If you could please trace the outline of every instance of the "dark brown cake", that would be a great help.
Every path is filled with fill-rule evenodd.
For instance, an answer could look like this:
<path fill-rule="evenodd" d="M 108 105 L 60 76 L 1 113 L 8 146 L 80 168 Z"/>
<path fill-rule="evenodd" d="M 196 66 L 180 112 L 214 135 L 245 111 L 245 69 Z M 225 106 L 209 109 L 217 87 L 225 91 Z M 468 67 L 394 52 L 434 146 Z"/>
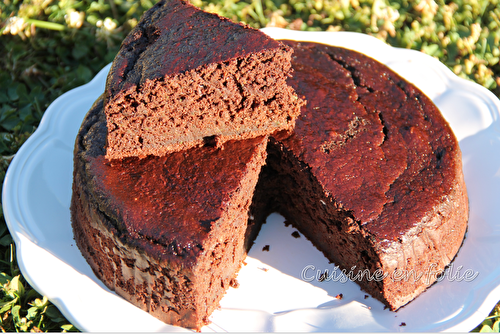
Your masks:
<path fill-rule="evenodd" d="M 295 49 L 293 60 L 295 75 L 288 81 L 308 102 L 298 119 L 293 133 L 280 132 L 271 136 L 267 142 L 267 159 L 256 184 L 257 176 L 266 156 L 266 138 L 226 142 L 221 149 L 207 145 L 162 157 L 132 158 L 116 161 L 105 160 L 106 125 L 101 98 L 87 115 L 76 141 L 72 207 L 72 222 L 77 243 L 98 277 L 121 296 L 168 323 L 198 329 L 204 324 L 233 280 L 246 251 L 250 248 L 268 214 L 276 209 L 334 263 L 344 269 L 364 272 L 365 279 L 356 281 L 365 290 L 394 310 L 406 304 L 427 288 L 453 259 L 463 240 L 468 218 L 468 202 L 462 171 L 460 150 L 451 129 L 432 102 L 418 90 L 382 64 L 353 51 L 317 44 L 286 41 Z M 413 275 L 406 279 L 401 275 Z"/>
<path fill-rule="evenodd" d="M 357 281 L 362 288 L 394 310 L 411 301 L 433 283 L 455 256 L 463 241 L 468 219 L 468 200 L 462 171 L 461 154 L 457 141 L 449 126 L 433 103 L 420 91 L 383 65 L 366 56 L 349 50 L 312 43 L 287 42 L 295 51 L 292 63 L 296 73 L 289 83 L 309 102 L 297 121 L 294 134 L 287 138 L 276 136 L 269 141 L 267 165 L 262 173 L 253 202 L 252 215 L 256 218 L 254 236 L 267 213 L 277 210 L 296 226 L 329 260 L 348 271 L 355 265 L 354 273 L 366 272 L 365 279 Z M 366 279 L 376 277 L 378 273 L 388 275 L 383 279 Z"/>
<path fill-rule="evenodd" d="M 110 162 L 105 159 L 104 145 L 107 131 L 100 98 L 85 118 L 76 142 L 73 193 L 71 205 L 72 223 L 77 245 L 97 276 L 106 286 L 137 306 L 169 324 L 198 329 L 208 323 L 208 317 L 218 305 L 227 288 L 235 283 L 234 278 L 245 255 L 244 240 L 248 210 L 261 167 L 265 160 L 267 139 L 262 137 L 235 142 L 226 142 L 223 150 L 207 146 L 170 154 L 164 157 L 132 158 Z"/>
<path fill-rule="evenodd" d="M 108 130 L 106 159 L 120 159 L 124 157 L 153 155 L 162 156 L 168 153 L 202 145 L 207 141 L 216 141 L 219 145 L 228 140 L 253 138 L 280 130 L 292 130 L 303 103 L 285 82 L 291 71 L 290 59 L 292 50 L 259 31 L 218 16 L 204 12 L 182 0 L 165 0 L 159 2 L 145 14 L 138 24 L 124 41 L 114 61 L 106 83 L 106 99 L 105 108 Z"/>

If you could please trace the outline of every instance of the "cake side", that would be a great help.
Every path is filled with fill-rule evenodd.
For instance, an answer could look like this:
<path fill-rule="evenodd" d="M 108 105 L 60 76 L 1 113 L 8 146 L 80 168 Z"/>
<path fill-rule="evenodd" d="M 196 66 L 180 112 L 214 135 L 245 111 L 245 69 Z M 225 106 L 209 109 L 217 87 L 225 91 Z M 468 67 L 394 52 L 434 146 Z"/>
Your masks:
<path fill-rule="evenodd" d="M 218 16 L 204 12 L 184 1 L 178 0 L 161 1 L 144 14 L 143 18 L 124 41 L 107 77 L 105 114 L 107 118 L 108 132 L 106 159 L 119 159 L 132 156 L 162 155 L 201 145 L 206 141 L 215 139 L 218 144 L 234 139 L 247 139 L 268 134 L 278 130 L 291 130 L 303 104 L 286 81 L 291 72 L 290 58 L 292 50 L 259 31 Z"/>
<path fill-rule="evenodd" d="M 208 318 L 229 286 L 235 284 L 235 277 L 245 253 L 243 245 L 249 206 L 261 166 L 265 162 L 267 137 L 238 142 L 227 142 L 223 150 L 208 146 L 178 153 L 165 158 L 127 159 L 111 163 L 103 158 L 106 128 L 101 99 L 94 106 L 84 120 L 75 147 L 75 166 L 71 210 L 72 224 L 77 245 L 97 276 L 109 288 L 135 305 L 167 323 L 189 328 L 199 329 L 208 322 Z"/>
<path fill-rule="evenodd" d="M 289 83 L 309 101 L 298 120 L 293 135 L 285 140 L 277 137 L 285 156 L 293 156 L 301 162 L 302 167 L 289 163 L 287 168 L 308 171 L 314 187 L 319 186 L 321 197 L 310 203 L 288 205 L 289 199 L 280 201 L 281 210 L 289 219 L 297 221 L 297 227 L 329 258 L 349 270 L 354 265 L 361 271 L 368 269 L 372 276 L 379 271 L 386 275 L 383 279 L 358 282 L 364 289 L 394 310 L 410 301 L 432 284 L 454 257 L 463 241 L 468 219 L 467 195 L 461 167 L 461 154 L 456 138 L 436 107 L 424 94 L 386 67 L 370 58 L 349 50 L 311 43 L 285 42 L 296 50 L 293 61 L 295 72 Z M 394 278 L 398 271 L 418 277 Z M 341 233 L 341 237 L 332 237 L 335 225 Z M 339 210 L 345 213 L 343 218 L 336 218 Z M 300 219 L 314 223 L 300 223 Z"/>

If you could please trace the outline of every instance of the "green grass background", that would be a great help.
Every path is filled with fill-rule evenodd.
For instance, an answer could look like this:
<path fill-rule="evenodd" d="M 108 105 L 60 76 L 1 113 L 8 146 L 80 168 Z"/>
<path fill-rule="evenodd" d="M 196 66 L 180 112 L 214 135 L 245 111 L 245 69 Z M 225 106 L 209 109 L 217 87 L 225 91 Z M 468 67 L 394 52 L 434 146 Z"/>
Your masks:
<path fill-rule="evenodd" d="M 0 4 L 0 180 L 2 184 L 9 164 L 19 148 L 36 129 L 44 112 L 51 102 L 66 91 L 86 83 L 103 67 L 113 59 L 124 37 L 136 25 L 142 14 L 156 2 L 151 0 L 108 0 L 88 1 L 64 0 L 60 1 L 46 0 L 3 0 Z M 459 0 L 455 1 L 429 0 L 293 0 L 289 1 L 273 0 L 216 0 L 212 1 L 190 0 L 194 5 L 237 21 L 242 21 L 256 28 L 271 26 L 297 30 L 353 31 L 372 35 L 393 46 L 415 49 L 437 58 L 459 76 L 480 84 L 500 97 L 500 49 L 500 0 Z M 15 246 L 7 229 L 3 215 L 0 210 L 0 331 L 69 331 L 76 330 L 46 298 L 40 295 L 27 284 L 19 270 L 15 256 Z M 500 303 L 474 331 L 499 331 Z M 50 273 L 58 280 L 57 273 Z"/>

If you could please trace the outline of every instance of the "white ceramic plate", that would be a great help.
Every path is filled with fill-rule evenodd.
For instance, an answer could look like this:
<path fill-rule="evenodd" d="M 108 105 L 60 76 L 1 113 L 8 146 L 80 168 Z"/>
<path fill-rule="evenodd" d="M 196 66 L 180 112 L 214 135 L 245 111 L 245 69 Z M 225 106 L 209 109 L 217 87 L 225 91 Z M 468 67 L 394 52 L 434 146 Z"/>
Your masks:
<path fill-rule="evenodd" d="M 470 199 L 470 219 L 467 237 L 449 272 L 441 281 L 396 313 L 385 310 L 381 303 L 365 295 L 355 283 L 338 281 L 304 281 L 300 276 L 313 277 L 316 272 L 336 269 L 303 237 L 296 239 L 291 236 L 293 228 L 284 226 L 282 217 L 275 214 L 270 216 L 239 275 L 240 288 L 228 290 L 221 303 L 222 308 L 211 316 L 213 323 L 202 330 L 212 331 L 414 331 L 470 330 L 480 323 L 500 298 L 500 265 L 497 259 L 500 233 L 500 134 L 499 118 L 500 102 L 494 95 L 480 86 L 458 78 L 437 60 L 416 51 L 392 48 L 369 36 L 355 33 L 300 32 L 277 29 L 263 29 L 274 38 L 314 41 L 350 48 L 364 53 L 386 64 L 425 92 L 439 107 L 457 135 L 463 154 L 464 171 Z M 24 276 L 33 287 L 51 300 L 76 327 L 84 331 L 169 331 L 182 329 L 166 325 L 130 304 L 111 292 L 96 278 L 75 245 L 71 228 L 69 209 L 72 179 L 72 156 L 74 140 L 82 120 L 94 100 L 103 92 L 107 66 L 88 84 L 64 94 L 48 108 L 38 130 L 19 150 L 6 175 L 3 191 L 3 207 L 8 226 L 17 246 L 18 261 Z M 473 280 L 464 279 L 468 269 L 469 276 L 478 274 Z M 270 252 L 262 251 L 263 245 L 270 245 Z M 335 297 L 342 293 L 342 300 Z"/>

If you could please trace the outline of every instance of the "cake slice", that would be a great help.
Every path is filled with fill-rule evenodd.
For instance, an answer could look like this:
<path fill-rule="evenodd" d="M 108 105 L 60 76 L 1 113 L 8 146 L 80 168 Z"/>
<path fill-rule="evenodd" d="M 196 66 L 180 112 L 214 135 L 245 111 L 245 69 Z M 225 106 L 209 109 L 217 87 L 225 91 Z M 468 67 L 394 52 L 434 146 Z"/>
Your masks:
<path fill-rule="evenodd" d="M 131 156 L 163 155 L 212 142 L 219 144 L 232 139 L 246 139 L 268 134 L 278 130 L 291 130 L 303 104 L 286 81 L 290 74 L 292 49 L 272 39 L 260 31 L 212 14 L 204 12 L 182 0 L 162 0 L 146 12 L 138 24 L 125 39 L 114 61 L 107 79 L 105 111 L 108 129 L 106 159 L 118 159 Z"/>
<path fill-rule="evenodd" d="M 103 111 L 103 100 L 99 99 L 84 120 L 76 142 L 73 193 L 71 205 L 71 219 L 77 245 L 97 276 L 109 288 L 135 305 L 169 324 L 197 329 L 208 323 L 208 316 L 217 308 L 228 287 L 235 285 L 235 276 L 245 255 L 244 241 L 249 206 L 262 164 L 265 162 L 267 137 L 261 137 L 240 141 L 226 142 L 223 150 L 208 146 L 173 153 L 163 157 L 131 158 L 110 161 L 104 158 L 104 145 L 107 131 Z"/>

